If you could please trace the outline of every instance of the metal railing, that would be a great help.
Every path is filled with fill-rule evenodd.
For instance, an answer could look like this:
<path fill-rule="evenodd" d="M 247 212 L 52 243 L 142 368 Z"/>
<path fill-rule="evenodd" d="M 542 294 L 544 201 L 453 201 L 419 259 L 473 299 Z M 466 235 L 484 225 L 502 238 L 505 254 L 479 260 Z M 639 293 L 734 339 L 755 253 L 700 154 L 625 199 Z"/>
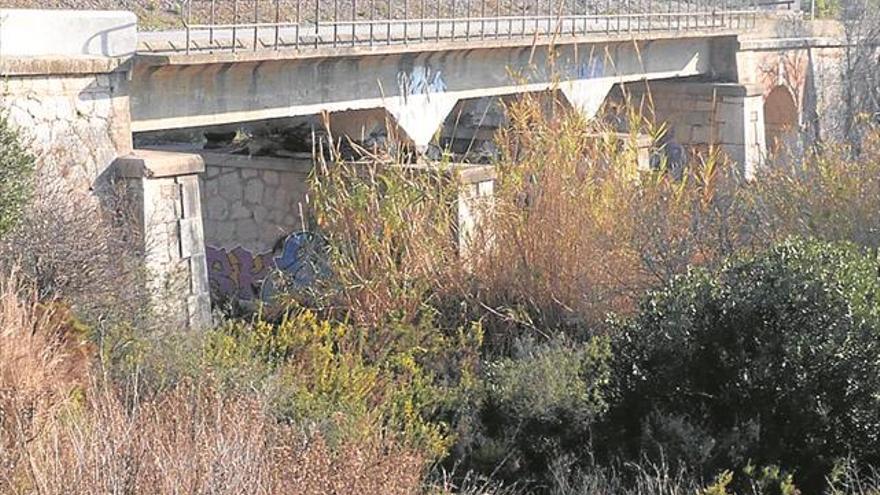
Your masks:
<path fill-rule="evenodd" d="M 664 31 L 681 31 L 749 28 L 758 14 L 773 10 L 795 10 L 798 0 L 185 0 L 182 12 L 186 46 L 170 44 L 174 50 L 187 51 L 252 50 L 289 48 L 303 50 L 312 48 L 525 38 L 549 36 L 576 36 Z"/>

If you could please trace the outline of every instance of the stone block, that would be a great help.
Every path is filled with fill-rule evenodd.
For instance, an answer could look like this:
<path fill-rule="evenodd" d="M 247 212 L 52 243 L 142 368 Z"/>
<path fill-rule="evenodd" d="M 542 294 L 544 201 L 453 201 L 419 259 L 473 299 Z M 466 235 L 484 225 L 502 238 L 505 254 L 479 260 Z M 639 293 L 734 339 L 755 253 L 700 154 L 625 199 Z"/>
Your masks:
<path fill-rule="evenodd" d="M 183 207 L 183 218 L 201 218 L 202 214 L 201 210 L 201 206 L 198 176 L 194 175 L 177 177 L 177 181 L 180 186 L 181 199 Z"/>
<path fill-rule="evenodd" d="M 252 219 L 244 219 L 236 222 L 235 227 L 235 232 L 236 240 L 243 244 L 257 240 L 259 236 L 259 228 L 257 223 Z"/>
<path fill-rule="evenodd" d="M 181 257 L 185 259 L 197 255 L 204 254 L 204 246 L 205 244 L 201 218 L 187 218 L 179 220 L 180 244 L 180 249 Z"/>
<path fill-rule="evenodd" d="M 221 221 L 228 219 L 229 215 L 228 203 L 222 198 L 218 196 L 213 196 L 205 200 L 204 218 L 207 219 Z"/>
<path fill-rule="evenodd" d="M 190 329 L 195 330 L 202 330 L 210 328 L 212 323 L 210 299 L 208 294 L 199 294 L 197 295 L 192 295 L 187 298 L 187 318 Z"/>
<path fill-rule="evenodd" d="M 260 179 L 255 178 L 247 181 L 244 190 L 244 198 L 246 202 L 257 204 L 262 203 L 263 199 L 264 185 Z"/>
<path fill-rule="evenodd" d="M 247 208 L 243 205 L 241 201 L 235 201 L 231 207 L 229 216 L 230 220 L 236 220 L 247 219 L 252 218 L 252 214 L 251 210 Z"/>
<path fill-rule="evenodd" d="M 183 175 L 197 174 L 204 171 L 204 162 L 200 156 L 196 154 L 179 153 L 151 150 L 134 150 L 131 154 L 118 158 L 115 165 L 120 175 L 124 177 L 143 177 L 150 178 L 171 177 Z"/>
<path fill-rule="evenodd" d="M 191 281 L 191 294 L 198 295 L 210 293 L 210 287 L 206 268 L 207 266 L 207 259 L 205 254 L 198 254 L 191 256 L 189 261 L 190 265 Z"/>

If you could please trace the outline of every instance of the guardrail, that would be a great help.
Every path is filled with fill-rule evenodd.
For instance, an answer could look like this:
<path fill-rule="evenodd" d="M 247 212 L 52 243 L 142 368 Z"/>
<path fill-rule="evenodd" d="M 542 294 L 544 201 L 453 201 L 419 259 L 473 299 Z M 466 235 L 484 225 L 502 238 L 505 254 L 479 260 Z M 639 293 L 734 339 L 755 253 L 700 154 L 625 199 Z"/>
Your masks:
<path fill-rule="evenodd" d="M 186 46 L 173 48 L 182 51 L 253 50 L 291 48 L 298 50 L 323 47 L 364 46 L 470 40 L 526 38 L 549 36 L 577 36 L 641 32 L 747 28 L 754 23 L 756 16 L 769 10 L 795 10 L 796 0 L 185 0 L 182 12 Z"/>

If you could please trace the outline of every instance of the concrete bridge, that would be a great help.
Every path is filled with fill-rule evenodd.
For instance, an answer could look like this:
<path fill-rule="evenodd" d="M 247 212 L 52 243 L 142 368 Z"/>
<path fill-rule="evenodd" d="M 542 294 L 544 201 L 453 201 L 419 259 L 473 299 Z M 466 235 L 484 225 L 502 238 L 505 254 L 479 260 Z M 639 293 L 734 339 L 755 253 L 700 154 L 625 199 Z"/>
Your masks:
<path fill-rule="evenodd" d="M 651 91 L 655 118 L 668 124 L 682 144 L 693 149 L 714 145 L 722 147 L 748 174 L 764 161 L 770 144 L 797 130 L 811 128 L 811 136 L 833 128 L 834 101 L 838 98 L 842 32 L 834 23 L 808 21 L 788 2 L 760 4 L 754 0 L 613 2 L 588 0 L 544 4 L 534 0 L 488 3 L 482 0 L 444 11 L 446 3 L 404 0 L 402 11 L 389 1 L 380 15 L 373 0 L 361 8 L 352 0 L 347 17 L 318 0 L 191 0 L 185 4 L 182 30 L 156 33 L 139 33 L 135 16 L 122 12 L 0 10 L 0 69 L 5 87 L 1 97 L 11 120 L 29 135 L 40 158 L 40 180 L 61 180 L 69 190 L 95 190 L 110 177 L 124 177 L 133 193 L 144 233 L 144 251 L 158 287 L 174 287 L 173 310 L 196 326 L 208 320 L 210 286 L 241 298 L 258 297 L 250 286 L 300 238 L 287 236 L 303 223 L 297 215 L 306 192 L 303 179 L 312 164 L 308 156 L 266 157 L 230 156 L 191 147 L 181 151 L 134 149 L 133 137 L 176 130 L 203 131 L 235 125 L 284 122 L 330 112 L 336 132 L 357 139 L 389 120 L 416 149 L 424 150 L 439 136 L 450 133 L 449 119 L 517 94 L 558 90 L 572 107 L 592 119 L 603 104 L 626 93 L 637 97 Z M 491 174 L 478 167 L 468 172 L 462 211 L 474 197 L 491 193 Z"/>

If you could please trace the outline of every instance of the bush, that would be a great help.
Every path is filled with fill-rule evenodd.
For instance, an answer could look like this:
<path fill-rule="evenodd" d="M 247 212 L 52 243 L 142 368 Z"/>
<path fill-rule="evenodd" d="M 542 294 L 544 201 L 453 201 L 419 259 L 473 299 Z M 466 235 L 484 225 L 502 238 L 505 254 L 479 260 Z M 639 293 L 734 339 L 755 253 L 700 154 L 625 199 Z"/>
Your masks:
<path fill-rule="evenodd" d="M 419 449 L 426 457 L 439 458 L 445 455 L 452 441 L 449 415 L 459 409 L 459 403 L 473 380 L 476 350 L 481 342 L 478 325 L 448 337 L 426 322 L 421 325 L 393 324 L 377 329 L 318 319 L 313 312 L 303 311 L 290 315 L 276 325 L 259 319 L 250 324 L 239 321 L 229 322 L 206 336 L 204 369 L 232 388 L 263 391 L 274 414 L 285 421 L 320 430 L 331 443 L 341 438 L 363 438 L 379 431 L 391 431 L 406 446 Z M 376 336 L 384 337 L 378 341 L 371 341 Z M 397 335 L 400 340 L 386 338 Z"/>
<path fill-rule="evenodd" d="M 610 373 L 610 349 L 606 339 L 594 338 L 585 344 L 577 345 L 559 339 L 543 344 L 526 341 L 520 341 L 512 357 L 488 363 L 485 367 L 485 395 L 481 415 L 481 429 L 469 447 L 473 467 L 511 482 L 545 484 L 550 481 L 554 464 L 560 459 L 580 460 L 590 449 L 590 428 L 607 408 L 604 392 Z"/>
<path fill-rule="evenodd" d="M 614 339 L 616 400 L 609 422 L 632 457 L 640 451 L 710 468 L 744 467 L 750 459 L 759 465 L 779 464 L 783 469 L 794 470 L 797 484 L 815 491 L 837 458 L 849 454 L 870 465 L 880 460 L 876 447 L 880 438 L 880 292 L 877 261 L 850 245 L 792 240 L 776 246 L 761 255 L 731 259 L 717 273 L 696 269 L 646 297 L 636 318 L 618 325 Z"/>
<path fill-rule="evenodd" d="M 34 166 L 34 158 L 26 149 L 22 143 L 18 132 L 11 127 L 5 115 L 0 114 L 0 235 L 2 235 L 19 222 L 30 191 L 29 182 Z"/>

